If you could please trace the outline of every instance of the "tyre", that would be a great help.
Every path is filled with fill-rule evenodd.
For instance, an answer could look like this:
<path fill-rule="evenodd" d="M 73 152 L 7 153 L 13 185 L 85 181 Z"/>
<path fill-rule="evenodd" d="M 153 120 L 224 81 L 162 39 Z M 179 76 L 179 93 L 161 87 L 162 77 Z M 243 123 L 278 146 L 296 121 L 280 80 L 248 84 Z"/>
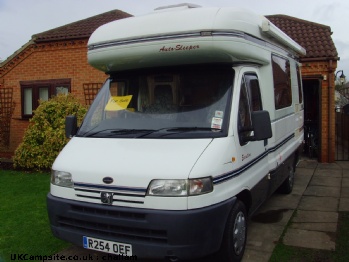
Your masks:
<path fill-rule="evenodd" d="M 296 166 L 292 165 L 288 167 L 288 176 L 284 182 L 281 185 L 278 190 L 279 193 L 286 194 L 290 194 L 292 192 L 294 183 L 295 171 L 295 167 Z"/>
<path fill-rule="evenodd" d="M 220 261 L 234 262 L 241 261 L 245 250 L 247 234 L 247 215 L 246 208 L 243 202 L 237 199 L 237 201 L 232 209 L 230 214 L 228 218 L 220 251 L 219 253 Z"/>

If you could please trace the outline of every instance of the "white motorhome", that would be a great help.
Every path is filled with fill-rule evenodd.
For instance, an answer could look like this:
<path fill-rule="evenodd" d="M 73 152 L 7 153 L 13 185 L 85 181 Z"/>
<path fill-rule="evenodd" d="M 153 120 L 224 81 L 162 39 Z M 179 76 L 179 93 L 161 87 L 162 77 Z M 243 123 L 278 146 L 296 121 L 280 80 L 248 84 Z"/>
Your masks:
<path fill-rule="evenodd" d="M 55 236 L 86 248 L 116 255 L 175 259 L 190 259 L 218 252 L 226 261 L 240 261 L 244 253 L 249 216 L 277 189 L 285 193 L 292 192 L 295 171 L 303 140 L 303 105 L 300 68 L 297 57 L 306 51 L 264 17 L 244 10 L 233 8 L 201 8 L 187 4 L 156 9 L 152 14 L 119 20 L 102 26 L 93 33 L 88 44 L 88 59 L 90 64 L 110 75 L 94 101 L 78 129 L 75 116 L 67 117 L 66 132 L 72 138 L 56 159 L 52 167 L 51 189 L 47 199 L 52 232 Z"/>

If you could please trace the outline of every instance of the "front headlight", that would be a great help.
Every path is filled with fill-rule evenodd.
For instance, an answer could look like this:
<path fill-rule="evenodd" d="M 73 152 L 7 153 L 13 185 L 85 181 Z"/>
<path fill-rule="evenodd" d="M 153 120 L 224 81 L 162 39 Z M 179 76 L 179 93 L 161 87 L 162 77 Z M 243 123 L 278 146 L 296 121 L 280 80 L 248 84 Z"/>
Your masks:
<path fill-rule="evenodd" d="M 52 170 L 51 173 L 51 183 L 54 185 L 65 187 L 73 187 L 73 183 L 72 176 L 71 174 L 67 172 L 61 171 Z"/>
<path fill-rule="evenodd" d="M 147 195 L 158 196 L 179 196 L 198 195 L 208 193 L 213 190 L 213 186 L 211 178 L 206 178 L 187 179 L 169 180 L 154 180 L 150 182 L 148 189 Z"/>

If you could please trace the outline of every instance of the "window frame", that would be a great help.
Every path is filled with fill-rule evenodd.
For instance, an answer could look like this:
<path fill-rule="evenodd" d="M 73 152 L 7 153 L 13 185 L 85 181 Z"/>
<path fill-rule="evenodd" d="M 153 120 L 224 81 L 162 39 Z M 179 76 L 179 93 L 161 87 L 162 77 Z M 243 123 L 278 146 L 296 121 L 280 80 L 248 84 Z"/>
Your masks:
<path fill-rule="evenodd" d="M 272 66 L 273 80 L 274 94 L 274 98 L 275 110 L 280 110 L 292 106 L 293 100 L 292 94 L 291 77 L 291 65 L 289 59 L 275 54 L 272 54 L 271 58 Z M 279 64 L 283 61 L 283 65 Z M 282 75 L 279 73 L 283 73 Z M 276 64 L 278 67 L 277 69 Z"/>
<path fill-rule="evenodd" d="M 252 128 L 253 125 L 251 116 L 252 112 L 257 111 L 263 110 L 263 103 L 261 95 L 261 91 L 260 84 L 258 76 L 256 72 L 245 72 L 241 78 L 240 90 L 238 110 L 238 133 L 240 145 L 243 146 L 249 142 L 245 142 L 244 139 L 253 135 Z M 248 115 L 244 116 L 247 117 L 246 121 L 247 125 L 245 127 L 241 121 L 241 111 L 242 95 L 244 93 L 247 112 Z M 251 82 L 256 80 L 257 85 L 252 86 Z M 257 102 L 258 108 L 255 107 L 256 104 L 255 101 Z"/>
<path fill-rule="evenodd" d="M 48 90 L 48 100 L 53 96 L 57 95 L 56 87 L 66 87 L 69 94 L 71 91 L 71 79 L 49 79 L 47 80 L 42 80 L 24 81 L 20 81 L 21 97 L 21 115 L 23 119 L 27 119 L 31 118 L 34 114 L 34 110 L 36 110 L 39 105 L 40 95 L 40 89 L 47 88 Z M 25 112 L 25 107 L 26 103 L 25 96 L 25 90 L 31 90 L 31 114 Z"/>
<path fill-rule="evenodd" d="M 300 64 L 296 64 L 297 81 L 298 85 L 299 98 L 299 102 L 300 104 L 303 103 L 303 88 L 301 78 L 301 69 L 299 65 Z"/>

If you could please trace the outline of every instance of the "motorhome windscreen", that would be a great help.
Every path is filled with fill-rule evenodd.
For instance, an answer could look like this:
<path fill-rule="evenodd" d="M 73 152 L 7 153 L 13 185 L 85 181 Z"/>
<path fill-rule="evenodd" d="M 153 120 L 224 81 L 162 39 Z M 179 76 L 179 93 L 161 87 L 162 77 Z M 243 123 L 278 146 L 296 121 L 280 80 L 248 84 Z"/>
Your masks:
<path fill-rule="evenodd" d="M 120 73 L 112 76 L 104 85 L 89 110 L 77 135 L 85 137 L 131 138 L 203 138 L 227 136 L 229 122 L 232 87 L 234 73 L 230 66 L 221 66 L 214 65 L 205 67 L 197 66 L 175 68 L 144 70 Z"/>

